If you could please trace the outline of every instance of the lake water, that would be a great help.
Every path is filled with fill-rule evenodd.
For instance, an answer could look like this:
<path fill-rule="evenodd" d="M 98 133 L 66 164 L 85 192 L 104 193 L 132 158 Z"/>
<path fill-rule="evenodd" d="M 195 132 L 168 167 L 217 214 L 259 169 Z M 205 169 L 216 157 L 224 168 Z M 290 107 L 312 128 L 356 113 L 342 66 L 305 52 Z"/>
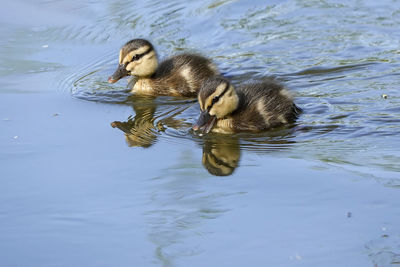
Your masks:
<path fill-rule="evenodd" d="M 399 266 L 400 255 L 400 1 L 322 1 L 228 1 L 35 1 L 16 0 L 3 3 L 0 18 L 0 266 L 338 266 Z M 296 103 L 305 110 L 294 126 L 258 134 L 196 136 L 189 130 L 200 112 L 195 99 L 163 97 L 152 99 L 128 95 L 126 78 L 111 86 L 106 81 L 117 65 L 119 48 L 128 40 L 139 37 L 149 39 L 157 49 L 160 59 L 185 51 L 194 51 L 210 57 L 224 74 L 237 84 L 273 75 L 296 94 Z M 111 128 L 112 122 L 120 128 Z"/>

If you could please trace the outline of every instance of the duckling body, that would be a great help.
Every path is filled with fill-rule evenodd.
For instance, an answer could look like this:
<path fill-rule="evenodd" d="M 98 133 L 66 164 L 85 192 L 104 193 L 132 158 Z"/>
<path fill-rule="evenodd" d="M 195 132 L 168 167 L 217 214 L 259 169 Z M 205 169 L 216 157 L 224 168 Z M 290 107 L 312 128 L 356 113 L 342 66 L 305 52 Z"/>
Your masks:
<path fill-rule="evenodd" d="M 198 99 L 202 112 L 197 122 L 193 127 L 194 130 L 198 130 L 203 129 L 203 132 L 217 132 L 221 133 L 248 132 L 258 132 L 288 124 L 295 121 L 302 110 L 296 106 L 288 90 L 280 84 L 273 80 L 268 80 L 258 83 L 249 84 L 235 88 L 231 85 L 229 81 L 221 77 L 215 77 L 205 82 L 199 92 Z"/>
<path fill-rule="evenodd" d="M 125 76 L 131 75 L 136 77 L 136 82 L 130 92 L 141 95 L 168 96 L 178 96 L 195 97 L 204 81 L 209 78 L 219 73 L 214 64 L 208 59 L 202 56 L 194 54 L 183 54 L 172 57 L 158 64 L 157 56 L 152 44 L 146 40 L 142 39 L 134 39 L 125 44 L 120 51 L 119 60 L 119 66 L 113 75 L 109 78 L 109 82 L 113 83 Z"/>

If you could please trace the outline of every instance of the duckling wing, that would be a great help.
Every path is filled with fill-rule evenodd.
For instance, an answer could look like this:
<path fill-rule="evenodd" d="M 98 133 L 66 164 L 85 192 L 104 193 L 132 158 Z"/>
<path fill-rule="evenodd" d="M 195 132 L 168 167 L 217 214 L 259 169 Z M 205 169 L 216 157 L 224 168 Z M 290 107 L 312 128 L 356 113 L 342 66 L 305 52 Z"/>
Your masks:
<path fill-rule="evenodd" d="M 280 126 L 294 121 L 297 117 L 299 113 L 299 108 L 294 104 L 293 100 L 284 87 L 280 84 L 274 81 L 265 81 L 265 82 L 246 85 L 238 88 L 238 92 L 241 102 L 237 111 L 232 114 L 234 125 L 238 130 L 253 131 L 259 131 Z"/>
<path fill-rule="evenodd" d="M 211 61 L 199 55 L 193 54 L 184 54 L 175 56 L 162 62 L 157 70 L 154 77 L 159 81 L 163 81 L 166 86 L 171 90 L 175 90 L 179 95 L 186 96 L 196 96 L 203 82 L 208 78 L 218 73 L 216 68 Z"/>

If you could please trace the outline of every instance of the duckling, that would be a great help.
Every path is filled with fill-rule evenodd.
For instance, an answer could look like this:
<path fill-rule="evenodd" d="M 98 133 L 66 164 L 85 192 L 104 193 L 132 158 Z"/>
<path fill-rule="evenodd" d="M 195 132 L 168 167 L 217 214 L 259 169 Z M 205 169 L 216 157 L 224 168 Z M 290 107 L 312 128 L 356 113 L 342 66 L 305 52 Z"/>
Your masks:
<path fill-rule="evenodd" d="M 236 88 L 226 79 L 222 77 L 214 77 L 205 82 L 199 92 L 198 97 L 198 101 L 202 112 L 193 127 L 195 131 L 201 130 L 205 133 L 211 132 L 224 133 L 232 133 L 245 131 L 250 132 L 257 132 L 288 124 L 295 121 L 302 110 L 295 105 L 291 96 L 287 89 L 280 84 L 273 80 L 266 80 L 262 82 L 250 84 Z"/>
<path fill-rule="evenodd" d="M 196 97 L 199 90 L 204 80 L 219 73 L 215 65 L 208 59 L 202 56 L 194 54 L 182 54 L 174 56 L 158 64 L 157 54 L 152 44 L 148 41 L 143 39 L 133 39 L 125 44 L 120 51 L 119 56 L 119 66 L 112 76 L 109 77 L 108 82 L 113 84 L 123 77 L 130 75 L 135 76 L 137 80 L 132 89 L 131 93 L 143 95 L 154 95 Z"/>

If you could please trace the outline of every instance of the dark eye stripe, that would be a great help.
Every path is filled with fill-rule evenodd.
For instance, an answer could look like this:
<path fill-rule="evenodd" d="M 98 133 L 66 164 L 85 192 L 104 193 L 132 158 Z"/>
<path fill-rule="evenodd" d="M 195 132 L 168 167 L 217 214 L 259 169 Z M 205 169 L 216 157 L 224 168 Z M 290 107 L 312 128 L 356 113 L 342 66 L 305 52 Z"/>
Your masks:
<path fill-rule="evenodd" d="M 220 97 L 221 96 L 214 96 L 213 100 L 212 101 L 212 105 L 219 101 Z"/>
<path fill-rule="evenodd" d="M 229 84 L 226 84 L 226 86 L 223 91 L 219 96 L 215 96 L 213 99 L 211 105 L 207 108 L 210 109 L 211 109 L 214 104 L 218 102 L 221 97 L 227 92 L 229 88 Z"/>
<path fill-rule="evenodd" d="M 152 48 L 149 48 L 149 49 L 145 51 L 145 52 L 141 54 L 137 54 L 134 56 L 132 58 L 130 62 L 126 62 L 125 64 L 127 65 L 132 62 L 140 59 L 144 56 L 148 54 L 152 51 Z"/>

